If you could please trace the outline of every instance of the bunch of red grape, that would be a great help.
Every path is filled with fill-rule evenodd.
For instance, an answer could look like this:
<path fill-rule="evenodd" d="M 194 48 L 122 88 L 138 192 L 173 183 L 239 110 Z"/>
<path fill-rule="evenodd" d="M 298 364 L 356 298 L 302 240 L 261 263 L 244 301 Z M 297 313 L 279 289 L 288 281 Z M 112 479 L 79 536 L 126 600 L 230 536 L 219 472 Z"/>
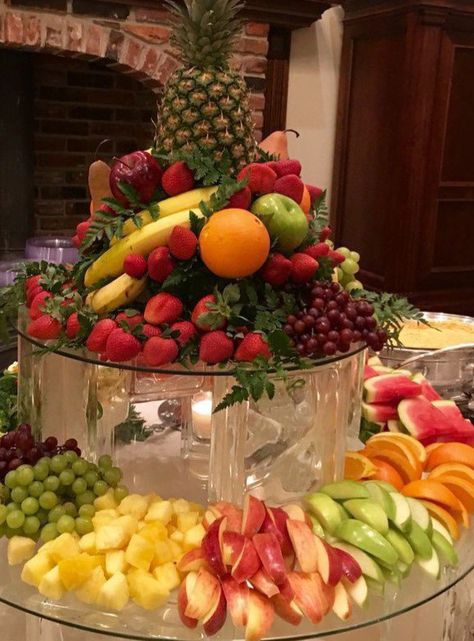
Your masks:
<path fill-rule="evenodd" d="M 3 435 L 0 439 L 0 482 L 2 482 L 8 472 L 16 469 L 24 463 L 34 465 L 43 457 L 49 458 L 67 451 L 73 451 L 80 456 L 81 451 L 78 447 L 77 439 L 67 439 L 64 444 L 60 446 L 56 437 L 50 436 L 44 442 L 35 440 L 31 430 L 31 426 L 27 424 L 22 424 L 18 428 Z"/>
<path fill-rule="evenodd" d="M 387 338 L 386 332 L 378 327 L 373 306 L 366 301 L 359 299 L 353 299 L 348 292 L 344 291 L 338 283 L 318 282 L 311 284 L 299 310 L 288 316 L 284 330 L 292 340 L 295 348 L 301 356 L 332 356 L 338 352 L 346 353 L 357 343 L 364 342 L 375 351 L 381 350 Z"/>

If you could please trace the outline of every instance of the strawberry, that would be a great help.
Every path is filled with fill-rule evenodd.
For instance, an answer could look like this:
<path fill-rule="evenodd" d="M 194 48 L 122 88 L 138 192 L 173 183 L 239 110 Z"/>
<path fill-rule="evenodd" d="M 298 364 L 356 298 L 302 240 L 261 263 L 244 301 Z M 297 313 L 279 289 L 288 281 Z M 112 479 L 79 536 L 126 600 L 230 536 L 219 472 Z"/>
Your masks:
<path fill-rule="evenodd" d="M 328 226 L 325 226 L 320 232 L 319 237 L 319 241 L 322 242 L 326 241 L 329 237 L 331 234 L 332 229 Z"/>
<path fill-rule="evenodd" d="M 76 234 L 78 238 L 81 245 L 83 243 L 88 230 L 91 224 L 91 219 L 82 222 L 77 225 L 76 230 Z"/>
<path fill-rule="evenodd" d="M 216 364 L 227 360 L 231 358 L 233 354 L 234 348 L 233 340 L 226 335 L 224 331 L 220 330 L 209 332 L 202 336 L 200 343 L 199 354 L 199 359 L 209 364 Z"/>
<path fill-rule="evenodd" d="M 37 275 L 31 276 L 27 278 L 25 282 L 25 286 L 26 292 L 30 291 L 38 286 L 40 286 L 40 281 L 42 276 L 43 275 L 39 274 Z"/>
<path fill-rule="evenodd" d="M 235 208 L 247 210 L 251 204 L 252 196 L 251 190 L 250 190 L 248 186 L 233 194 L 229 200 L 227 207 L 230 208 Z"/>
<path fill-rule="evenodd" d="M 182 226 L 175 226 L 170 235 L 168 242 L 168 246 L 171 253 L 175 258 L 182 260 L 188 260 L 192 258 L 196 252 L 198 240 L 195 234 L 190 230 Z"/>
<path fill-rule="evenodd" d="M 78 235 L 77 234 L 73 236 L 72 236 L 71 240 L 73 245 L 76 249 L 79 249 L 81 245 L 81 242 Z"/>
<path fill-rule="evenodd" d="M 148 270 L 150 278 L 160 283 L 164 282 L 174 269 L 174 263 L 170 255 L 169 249 L 166 247 L 158 247 L 151 252 L 148 258 Z"/>
<path fill-rule="evenodd" d="M 28 334 L 33 337 L 44 340 L 50 340 L 58 338 L 62 330 L 62 326 L 60 322 L 48 314 L 44 314 L 38 317 L 29 324 L 27 330 Z"/>
<path fill-rule="evenodd" d="M 32 302 L 37 295 L 45 291 L 39 284 L 38 286 L 30 288 L 26 293 L 26 302 L 27 308 L 31 306 Z"/>
<path fill-rule="evenodd" d="M 274 186 L 274 190 L 275 192 L 286 196 L 292 199 L 297 203 L 300 203 L 303 197 L 304 189 L 304 183 L 298 176 L 291 174 L 293 175 L 287 175 L 277 179 Z"/>
<path fill-rule="evenodd" d="M 330 249 L 329 245 L 324 242 L 320 242 L 309 246 L 304 249 L 302 252 L 316 259 L 322 256 L 328 256 Z"/>
<path fill-rule="evenodd" d="M 154 325 L 159 325 L 165 323 L 170 324 L 176 321 L 181 315 L 183 311 L 183 305 L 180 299 L 166 292 L 162 292 L 150 298 L 145 308 L 144 316 L 146 321 Z"/>
<path fill-rule="evenodd" d="M 313 205 L 316 200 L 320 198 L 323 193 L 322 189 L 316 186 L 310 185 L 307 184 L 306 187 L 308 190 L 310 194 L 311 201 L 311 205 Z"/>
<path fill-rule="evenodd" d="M 148 338 L 156 337 L 161 335 L 161 331 L 159 328 L 147 323 L 146 322 L 143 326 L 142 333 Z"/>
<path fill-rule="evenodd" d="M 102 203 L 99 207 L 98 210 L 99 211 L 106 214 L 113 215 L 118 215 L 118 213 L 108 205 L 106 203 Z"/>
<path fill-rule="evenodd" d="M 267 360 L 271 358 L 271 353 L 268 344 L 259 333 L 248 333 L 243 339 L 236 351 L 234 357 L 238 361 L 245 361 L 249 362 L 252 361 L 259 356 L 263 356 Z"/>
<path fill-rule="evenodd" d="M 170 196 L 175 196 L 193 189 L 195 185 L 194 175 L 186 163 L 182 161 L 179 161 L 174 163 L 169 167 L 165 171 L 162 178 L 162 186 L 165 192 Z"/>
<path fill-rule="evenodd" d="M 175 340 L 182 346 L 188 343 L 191 338 L 196 335 L 196 331 L 195 327 L 192 322 L 188 321 L 181 321 L 173 324 L 170 328 L 172 332 L 179 332 L 179 336 L 177 336 Z"/>
<path fill-rule="evenodd" d="M 332 260 L 333 264 L 338 265 L 345 261 L 345 256 L 339 252 L 335 250 L 330 249 L 328 253 L 328 257 Z"/>
<path fill-rule="evenodd" d="M 130 330 L 131 329 L 144 322 L 144 318 L 142 314 L 135 310 L 128 310 L 119 313 L 115 318 L 116 323 L 119 325 L 124 322 Z"/>
<path fill-rule="evenodd" d="M 288 160 L 280 160 L 274 163 L 272 168 L 276 173 L 279 178 L 290 175 L 295 175 L 298 177 L 301 175 L 302 167 L 301 163 L 297 160 L 286 159 Z"/>
<path fill-rule="evenodd" d="M 269 257 L 261 271 L 261 275 L 264 281 L 275 287 L 281 286 L 286 283 L 290 276 L 292 271 L 292 262 L 280 253 L 274 253 Z"/>
<path fill-rule="evenodd" d="M 123 362 L 131 360 L 139 354 L 141 350 L 141 343 L 136 337 L 121 328 L 116 328 L 111 331 L 107 339 L 105 353 L 107 360 L 118 362 Z"/>
<path fill-rule="evenodd" d="M 153 337 L 146 340 L 143 350 L 143 357 L 146 364 L 150 366 L 157 367 L 173 362 L 177 357 L 179 352 L 177 343 L 172 338 Z"/>
<path fill-rule="evenodd" d="M 123 264 L 124 272 L 130 276 L 137 279 L 141 279 L 145 274 L 147 270 L 147 263 L 146 259 L 142 256 L 138 254 L 129 254 L 125 259 Z"/>
<path fill-rule="evenodd" d="M 247 186 L 253 194 L 256 193 L 264 194 L 272 192 L 277 178 L 277 174 L 271 168 L 264 164 L 260 163 L 251 163 L 240 171 L 237 177 L 238 181 L 248 178 Z"/>
<path fill-rule="evenodd" d="M 32 301 L 29 311 L 29 315 L 32 320 L 34 320 L 38 318 L 44 313 L 43 308 L 45 303 L 48 299 L 53 297 L 50 292 L 42 291 L 36 295 Z"/>
<path fill-rule="evenodd" d="M 106 347 L 106 343 L 109 335 L 113 330 L 117 328 L 117 324 L 114 320 L 106 318 L 98 321 L 94 326 L 86 341 L 86 346 L 91 352 L 101 353 L 105 351 Z"/>
<path fill-rule="evenodd" d="M 202 331 L 209 331 L 217 329 L 221 329 L 225 327 L 227 322 L 225 317 L 220 315 L 216 312 L 212 312 L 212 307 L 218 303 L 214 295 L 207 295 L 200 300 L 196 305 L 192 313 L 191 319 L 195 326 Z M 208 318 L 203 318 L 205 314 Z"/>
<path fill-rule="evenodd" d="M 73 312 L 68 318 L 66 324 L 66 336 L 71 339 L 75 338 L 79 334 L 81 327 L 78 318 L 78 312 Z"/>
<path fill-rule="evenodd" d="M 299 283 L 303 283 L 309 281 L 314 275 L 319 266 L 318 262 L 310 256 L 304 253 L 295 253 L 290 258 L 292 265 L 292 270 L 291 277 L 294 282 Z"/>

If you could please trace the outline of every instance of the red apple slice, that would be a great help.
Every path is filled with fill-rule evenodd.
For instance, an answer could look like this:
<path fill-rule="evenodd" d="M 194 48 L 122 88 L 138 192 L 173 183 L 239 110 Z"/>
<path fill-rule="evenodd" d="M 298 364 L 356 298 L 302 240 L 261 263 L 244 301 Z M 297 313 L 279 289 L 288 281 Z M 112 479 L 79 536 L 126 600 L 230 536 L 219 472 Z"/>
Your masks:
<path fill-rule="evenodd" d="M 335 596 L 334 603 L 332 607 L 333 612 L 342 620 L 347 620 L 351 616 L 352 610 L 352 604 L 348 594 L 342 582 L 339 582 L 335 587 Z"/>
<path fill-rule="evenodd" d="M 239 584 L 253 577 L 259 569 L 261 565 L 259 557 L 251 540 L 246 538 L 241 552 L 238 558 L 232 568 L 231 575 Z"/>
<path fill-rule="evenodd" d="M 303 572 L 315 572 L 318 568 L 318 550 L 316 546 L 314 534 L 304 521 L 290 519 L 287 522 L 288 533 L 290 538 L 299 564 Z"/>
<path fill-rule="evenodd" d="M 264 521 L 266 515 L 266 511 L 264 503 L 258 499 L 248 494 L 244 498 L 244 504 L 242 520 L 242 526 L 241 533 L 250 538 L 259 531 Z"/>
<path fill-rule="evenodd" d="M 221 579 L 221 583 L 233 624 L 236 626 L 245 626 L 247 621 L 248 601 L 249 589 L 246 583 L 239 584 L 237 581 L 230 576 L 227 576 Z"/>
<path fill-rule="evenodd" d="M 243 511 L 232 504 L 231 503 L 222 501 L 215 504 L 210 507 L 213 512 L 215 508 L 219 512 L 221 516 L 225 516 L 227 519 L 227 531 L 231 531 L 241 533 Z"/>
<path fill-rule="evenodd" d="M 306 522 L 306 514 L 301 506 L 294 504 L 289 504 L 280 508 L 287 514 L 289 519 Z"/>
<path fill-rule="evenodd" d="M 303 617 L 303 614 L 294 600 L 290 601 L 287 600 L 280 594 L 274 596 L 271 600 L 274 606 L 275 611 L 278 616 L 291 624 L 296 626 L 300 624 Z"/>
<path fill-rule="evenodd" d="M 287 570 L 287 572 L 290 571 L 294 570 L 296 565 L 296 556 L 294 552 L 292 551 L 291 553 L 284 556 L 285 566 Z"/>
<path fill-rule="evenodd" d="M 347 552 L 341 549 L 337 548 L 333 548 L 339 557 L 342 565 L 342 569 L 343 575 L 349 582 L 354 583 L 362 576 L 362 570 L 359 564 L 354 557 Z"/>
<path fill-rule="evenodd" d="M 211 509 L 209 509 L 205 512 L 202 523 L 204 528 L 208 530 L 211 524 L 223 516 L 219 514 L 215 514 Z"/>
<path fill-rule="evenodd" d="M 234 531 L 226 531 L 223 533 L 222 544 L 222 553 L 223 561 L 226 566 L 233 566 L 240 554 L 243 548 L 246 539 L 245 539 L 244 535 Z"/>
<path fill-rule="evenodd" d="M 365 606 L 368 598 L 368 588 L 367 583 L 364 576 L 360 576 L 355 582 L 349 582 L 347 579 L 343 578 L 342 581 L 349 595 L 353 602 L 361 608 Z"/>
<path fill-rule="evenodd" d="M 292 544 L 290 538 L 288 534 L 287 525 L 287 521 L 289 517 L 287 513 L 281 508 L 269 508 L 269 511 L 273 518 L 276 526 L 281 536 L 276 535 L 279 540 L 283 555 L 290 554 L 293 550 Z"/>
<path fill-rule="evenodd" d="M 271 579 L 278 585 L 285 581 L 287 573 L 283 557 L 279 543 L 275 535 L 270 533 L 260 533 L 255 535 L 252 540 L 263 567 Z"/>
<path fill-rule="evenodd" d="M 220 590 L 220 585 L 218 579 L 205 568 L 201 568 L 197 574 L 195 582 L 191 592 L 186 590 L 188 602 L 184 612 L 185 616 L 194 619 L 200 619 L 206 616 L 212 608 Z"/>
<path fill-rule="evenodd" d="M 225 623 L 227 615 L 227 611 L 226 600 L 223 589 L 219 585 L 219 590 L 210 611 L 208 613 L 203 620 L 203 628 L 207 636 L 213 636 L 222 628 Z"/>
<path fill-rule="evenodd" d="M 296 604 L 303 613 L 312 623 L 316 624 L 320 622 L 323 616 L 326 604 L 322 602 L 321 596 L 318 592 L 314 581 L 310 575 L 302 572 L 289 572 L 288 579 L 295 595 L 295 600 Z"/>
<path fill-rule="evenodd" d="M 333 586 L 330 586 L 325 583 L 318 572 L 310 574 L 313 590 L 320 600 L 323 610 L 323 615 L 327 614 L 331 609 L 333 605 L 335 597 L 335 590 Z"/>
<path fill-rule="evenodd" d="M 202 541 L 201 545 L 204 555 L 204 556 L 212 570 L 219 576 L 225 575 L 227 571 L 222 558 L 223 540 L 223 536 L 226 526 L 226 520 L 224 517 L 213 522 L 209 527 Z"/>
<path fill-rule="evenodd" d="M 332 586 L 336 586 L 340 581 L 343 575 L 343 570 L 340 558 L 336 550 L 322 539 L 316 535 L 312 535 L 317 549 L 317 564 L 319 573 L 326 584 Z"/>
<path fill-rule="evenodd" d="M 261 568 L 255 575 L 251 577 L 250 582 L 253 586 L 256 589 L 269 598 L 270 598 L 280 593 L 279 587 L 278 587 L 263 568 Z"/>
<path fill-rule="evenodd" d="M 289 581 L 287 577 L 286 577 L 284 582 L 282 583 L 278 586 L 281 596 L 289 602 L 293 600 L 294 598 L 294 592 Z"/>
<path fill-rule="evenodd" d="M 198 548 L 185 553 L 178 563 L 177 566 L 178 571 L 185 573 L 193 571 L 198 571 L 202 567 L 208 567 L 208 565 L 203 552 L 201 548 Z"/>
<path fill-rule="evenodd" d="M 245 641 L 259 641 L 268 634 L 274 620 L 274 609 L 272 603 L 268 598 L 256 591 L 250 589 L 249 593 L 247 622 L 245 630 Z"/>
<path fill-rule="evenodd" d="M 197 572 L 190 572 L 181 583 L 178 594 L 178 611 L 180 619 L 185 626 L 191 629 L 197 627 L 198 619 L 187 617 L 185 613 L 188 605 L 188 592 L 191 593 L 196 582 L 197 576 Z"/>

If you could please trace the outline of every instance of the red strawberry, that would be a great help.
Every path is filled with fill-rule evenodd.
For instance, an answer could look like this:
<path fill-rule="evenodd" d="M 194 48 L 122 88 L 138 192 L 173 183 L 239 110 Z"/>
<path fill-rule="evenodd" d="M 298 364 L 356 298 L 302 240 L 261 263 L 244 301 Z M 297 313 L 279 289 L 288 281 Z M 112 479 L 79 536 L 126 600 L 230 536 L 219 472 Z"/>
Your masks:
<path fill-rule="evenodd" d="M 142 330 L 143 334 L 148 338 L 156 337 L 161 335 L 161 331 L 159 328 L 147 323 L 145 323 Z"/>
<path fill-rule="evenodd" d="M 335 250 L 330 250 L 328 254 L 329 257 L 335 265 L 338 265 L 345 261 L 345 256 L 339 252 Z"/>
<path fill-rule="evenodd" d="M 78 334 L 81 328 L 78 318 L 78 312 L 74 312 L 67 318 L 66 329 L 66 333 L 67 337 L 71 339 L 75 338 Z"/>
<path fill-rule="evenodd" d="M 322 242 L 326 241 L 328 239 L 331 234 L 332 229 L 328 226 L 325 226 L 320 232 L 319 237 L 319 241 Z"/>
<path fill-rule="evenodd" d="M 247 186 L 232 195 L 228 203 L 227 208 L 237 208 L 247 210 L 251 203 L 252 198 L 252 194 L 248 186 Z"/>
<path fill-rule="evenodd" d="M 316 259 L 322 256 L 328 256 L 330 249 L 329 245 L 324 242 L 320 242 L 309 246 L 305 248 L 302 252 Z"/>
<path fill-rule="evenodd" d="M 145 308 L 144 316 L 146 321 L 154 325 L 159 325 L 165 323 L 170 324 L 176 321 L 181 315 L 183 311 L 183 305 L 180 299 L 166 292 L 162 292 L 150 298 Z"/>
<path fill-rule="evenodd" d="M 307 184 L 306 187 L 308 190 L 310 194 L 311 201 L 311 205 L 313 205 L 316 200 L 320 198 L 323 193 L 322 189 L 316 186 L 310 185 Z"/>
<path fill-rule="evenodd" d="M 184 161 L 179 161 L 172 164 L 164 173 L 162 179 L 162 186 L 165 192 L 170 196 L 174 196 L 191 190 L 195 187 L 195 182 L 193 173 Z"/>
<path fill-rule="evenodd" d="M 42 291 L 36 295 L 32 301 L 29 311 L 29 315 L 32 320 L 39 318 L 44 312 L 43 308 L 45 303 L 48 299 L 52 297 L 51 293 L 44 291 Z"/>
<path fill-rule="evenodd" d="M 237 177 L 238 181 L 248 178 L 247 186 L 252 193 L 258 193 L 262 194 L 271 193 L 273 190 L 277 175 L 271 168 L 264 164 L 260 163 L 251 163 L 240 171 Z"/>
<path fill-rule="evenodd" d="M 234 358 L 238 361 L 252 361 L 259 356 L 263 356 L 267 360 L 271 358 L 271 353 L 268 344 L 259 333 L 249 333 L 244 338 L 237 349 Z"/>
<path fill-rule="evenodd" d="M 118 327 L 114 320 L 106 318 L 98 321 L 93 328 L 86 341 L 86 346 L 91 352 L 101 353 L 105 351 L 107 339 L 110 333 Z"/>
<path fill-rule="evenodd" d="M 103 203 L 99 206 L 98 211 L 111 215 L 117 215 L 119 214 L 108 205 L 105 203 Z"/>
<path fill-rule="evenodd" d="M 224 331 L 218 330 L 206 333 L 201 339 L 199 353 L 200 360 L 210 364 L 215 364 L 222 362 L 231 358 L 233 354 L 234 348 L 233 340 L 226 335 Z"/>
<path fill-rule="evenodd" d="M 278 166 L 278 162 L 280 161 L 270 161 L 265 163 L 267 167 L 271 168 L 276 174 L 277 172 L 276 167 Z"/>
<path fill-rule="evenodd" d="M 36 296 L 44 291 L 45 291 L 39 284 L 38 286 L 28 289 L 26 293 L 26 302 L 27 308 L 31 306 L 32 302 Z"/>
<path fill-rule="evenodd" d="M 29 335 L 35 338 L 45 340 L 50 340 L 58 338 L 62 329 L 61 323 L 50 315 L 43 314 L 43 315 L 37 318 L 30 323 L 27 330 Z"/>
<path fill-rule="evenodd" d="M 42 276 L 43 275 L 39 274 L 37 275 L 31 276 L 26 279 L 25 283 L 25 287 L 27 292 L 35 288 L 41 284 L 39 282 Z"/>
<path fill-rule="evenodd" d="M 160 283 L 164 282 L 174 269 L 174 263 L 170 255 L 169 249 L 166 247 L 159 247 L 152 251 L 148 258 L 148 271 L 150 278 Z"/>
<path fill-rule="evenodd" d="M 192 258 L 196 251 L 198 240 L 195 234 L 190 230 L 182 226 L 175 226 L 172 231 L 168 241 L 168 246 L 171 253 L 175 258 L 182 260 L 188 260 Z"/>
<path fill-rule="evenodd" d="M 297 203 L 300 203 L 303 197 L 304 189 L 304 183 L 297 175 L 286 175 L 276 180 L 274 187 L 275 192 L 286 196 L 292 199 Z"/>
<path fill-rule="evenodd" d="M 209 314 L 211 311 L 208 304 L 216 304 L 216 297 L 213 295 L 207 295 L 200 300 L 196 305 L 192 313 L 191 319 L 195 326 L 202 331 L 209 331 L 217 329 L 221 329 L 225 327 L 227 322 L 223 316 L 220 320 L 217 315 L 214 323 L 207 322 L 200 317 L 205 314 Z"/>
<path fill-rule="evenodd" d="M 310 256 L 304 253 L 295 253 L 290 258 L 292 265 L 292 270 L 291 277 L 294 282 L 301 283 L 309 281 L 314 275 L 319 266 L 318 262 Z"/>
<path fill-rule="evenodd" d="M 125 273 L 132 277 L 137 279 L 141 279 L 145 274 L 147 270 L 147 263 L 146 259 L 142 256 L 138 254 L 130 254 L 125 258 L 123 266 Z"/>
<path fill-rule="evenodd" d="M 283 255 L 279 253 L 273 253 L 268 259 L 261 271 L 261 275 L 264 281 L 275 287 L 285 284 L 291 275 L 292 267 L 292 262 Z"/>
<path fill-rule="evenodd" d="M 286 159 L 288 160 L 280 160 L 274 163 L 273 168 L 279 178 L 284 176 L 291 175 L 295 175 L 299 177 L 301 175 L 302 167 L 301 163 L 297 160 Z"/>
<path fill-rule="evenodd" d="M 76 249 L 79 249 L 81 245 L 81 242 L 77 234 L 73 236 L 72 236 L 71 240 L 73 245 Z"/>
<path fill-rule="evenodd" d="M 146 364 L 150 366 L 157 367 L 173 362 L 177 357 L 179 352 L 177 343 L 172 338 L 153 337 L 146 340 L 143 350 L 143 357 Z"/>
<path fill-rule="evenodd" d="M 179 332 L 179 336 L 175 340 L 182 346 L 188 343 L 191 338 L 196 334 L 196 329 L 192 322 L 188 321 L 181 321 L 173 324 L 170 328 L 172 332 Z"/>
<path fill-rule="evenodd" d="M 106 348 L 105 352 L 107 360 L 118 362 L 123 362 L 131 360 L 139 354 L 141 350 L 141 343 L 136 337 L 121 328 L 117 328 L 112 330 L 108 336 L 106 343 Z"/>
<path fill-rule="evenodd" d="M 91 223 L 91 219 L 86 220 L 88 221 L 84 221 L 78 224 L 76 228 L 76 234 L 79 240 L 80 244 L 82 244 L 84 240 Z"/>
<path fill-rule="evenodd" d="M 115 318 L 116 323 L 120 326 L 120 323 L 124 323 L 131 329 L 144 322 L 144 318 L 142 314 L 137 311 L 132 310 L 128 312 L 120 312 Z M 132 311 L 134 311 L 133 315 Z"/>

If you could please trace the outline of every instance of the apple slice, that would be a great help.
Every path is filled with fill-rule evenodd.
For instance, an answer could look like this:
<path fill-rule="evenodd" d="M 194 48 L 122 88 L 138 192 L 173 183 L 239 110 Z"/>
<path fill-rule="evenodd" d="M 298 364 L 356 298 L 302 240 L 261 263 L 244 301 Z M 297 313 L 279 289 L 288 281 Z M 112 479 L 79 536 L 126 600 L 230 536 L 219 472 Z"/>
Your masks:
<path fill-rule="evenodd" d="M 243 511 L 232 504 L 228 502 L 222 501 L 210 506 L 210 509 L 214 511 L 214 507 L 219 512 L 220 516 L 223 516 L 227 518 L 227 523 L 226 530 L 241 533 Z"/>
<path fill-rule="evenodd" d="M 315 544 L 317 549 L 317 569 L 324 583 L 331 586 L 336 586 L 340 581 L 343 575 L 342 563 L 338 553 L 333 547 L 315 535 L 313 535 Z"/>
<path fill-rule="evenodd" d="M 410 531 L 406 533 L 406 537 L 415 554 L 423 560 L 428 561 L 431 559 L 433 550 L 431 542 L 425 531 L 420 527 L 416 521 L 413 521 Z"/>
<path fill-rule="evenodd" d="M 253 536 L 252 541 L 262 564 L 269 577 L 277 585 L 281 584 L 286 578 L 287 573 L 283 556 L 278 540 L 274 534 L 268 533 L 260 533 Z"/>
<path fill-rule="evenodd" d="M 337 541 L 333 546 L 350 554 L 357 562 L 361 567 L 363 575 L 378 583 L 384 583 L 385 579 L 381 568 L 376 561 L 362 550 L 349 544 Z"/>
<path fill-rule="evenodd" d="M 202 523 L 204 528 L 208 530 L 211 524 L 220 518 L 222 518 L 222 515 L 218 515 L 215 513 L 210 509 L 209 509 L 205 512 Z"/>
<path fill-rule="evenodd" d="M 395 525 L 403 532 L 408 532 L 411 527 L 412 520 L 410 507 L 406 497 L 401 494 L 397 492 L 392 492 L 390 495 L 395 505 L 395 516 L 392 520 Z"/>
<path fill-rule="evenodd" d="M 256 589 L 269 598 L 271 598 L 276 595 L 281 593 L 280 592 L 279 588 L 263 568 L 261 568 L 255 575 L 250 578 L 250 582 L 253 586 Z"/>
<path fill-rule="evenodd" d="M 388 533 L 384 536 L 392 545 L 397 552 L 401 561 L 406 564 L 410 566 L 413 562 L 415 557 L 413 550 L 411 546 L 407 540 L 406 536 L 396 529 L 390 528 Z"/>
<path fill-rule="evenodd" d="M 369 493 L 366 487 L 359 482 L 351 480 L 343 480 L 324 485 L 320 490 L 320 492 L 326 494 L 332 498 L 338 500 L 345 500 L 357 498 L 369 498 Z"/>
<path fill-rule="evenodd" d="M 255 547 L 250 539 L 246 538 L 241 553 L 233 565 L 231 573 L 232 576 L 239 584 L 249 579 L 256 574 L 259 569 L 260 569 L 261 563 Z"/>
<path fill-rule="evenodd" d="M 341 521 L 342 519 L 341 513 L 339 509 L 339 504 L 326 494 L 317 492 L 305 496 L 305 503 L 308 509 L 316 518 L 318 523 L 322 525 L 322 527 L 330 533 L 334 532 L 334 531 Z"/>
<path fill-rule="evenodd" d="M 334 547 L 332 548 L 339 557 L 342 567 L 342 574 L 350 583 L 354 583 L 360 578 L 362 574 L 362 570 L 359 564 L 355 558 L 350 554 L 344 550 Z"/>
<path fill-rule="evenodd" d="M 298 626 L 303 618 L 303 614 L 294 600 L 288 601 L 280 594 L 278 594 L 271 598 L 276 613 L 279 617 L 293 625 Z"/>
<path fill-rule="evenodd" d="M 318 595 L 323 607 L 323 615 L 326 615 L 332 608 L 334 602 L 335 596 L 335 591 L 334 586 L 327 585 L 322 579 L 321 575 L 317 572 L 309 574 L 310 576 L 313 588 Z"/>
<path fill-rule="evenodd" d="M 362 608 L 366 605 L 368 597 L 368 589 L 367 582 L 362 575 L 354 582 L 350 582 L 345 578 L 341 579 L 345 587 L 347 592 L 352 600 L 357 605 Z"/>
<path fill-rule="evenodd" d="M 431 543 L 438 554 L 440 556 L 445 560 L 447 564 L 452 565 L 450 566 L 455 567 L 459 564 L 459 559 L 453 545 L 441 534 L 436 529 L 432 533 Z"/>
<path fill-rule="evenodd" d="M 246 625 L 247 619 L 249 589 L 246 583 L 239 584 L 238 582 L 229 575 L 221 579 L 221 583 L 233 624 L 238 627 L 242 627 Z"/>
<path fill-rule="evenodd" d="M 191 592 L 186 591 L 188 600 L 186 608 L 184 612 L 185 616 L 191 619 L 200 619 L 206 616 L 214 605 L 215 600 L 220 590 L 220 585 L 218 579 L 205 568 L 201 568 L 198 572 Z"/>
<path fill-rule="evenodd" d="M 235 531 L 230 531 L 226 530 L 223 534 L 222 539 L 222 557 L 225 566 L 233 566 L 240 554 L 243 548 L 246 539 L 243 535 Z"/>
<path fill-rule="evenodd" d="M 412 518 L 426 533 L 429 536 L 431 536 L 432 528 L 432 522 L 431 517 L 426 507 L 419 501 L 414 498 L 410 497 L 405 497 L 409 505 Z"/>
<path fill-rule="evenodd" d="M 201 545 L 205 558 L 210 566 L 217 576 L 221 576 L 225 575 L 227 571 L 224 563 L 222 554 L 223 544 L 223 535 L 226 528 L 226 521 L 225 516 L 211 523 L 202 541 Z"/>
<path fill-rule="evenodd" d="M 307 522 L 307 516 L 305 512 L 302 507 L 296 504 L 289 504 L 280 508 L 287 514 L 290 519 L 300 521 Z"/>
<path fill-rule="evenodd" d="M 296 556 L 294 552 L 292 551 L 291 553 L 284 556 L 285 566 L 288 572 L 289 571 L 294 570 L 296 565 Z"/>
<path fill-rule="evenodd" d="M 334 602 L 332 608 L 333 612 L 342 620 L 347 620 L 351 616 L 352 612 L 352 603 L 346 590 L 343 583 L 339 582 L 335 587 L 335 597 Z"/>
<path fill-rule="evenodd" d="M 431 516 L 433 531 L 439 532 L 452 546 L 453 544 L 453 539 L 451 535 L 444 525 L 441 524 L 436 518 L 432 517 Z"/>
<path fill-rule="evenodd" d="M 288 533 L 291 540 L 296 557 L 303 572 L 315 572 L 318 568 L 318 550 L 315 541 L 315 536 L 306 522 L 299 520 L 295 520 L 290 518 L 287 522 Z"/>
<path fill-rule="evenodd" d="M 247 494 L 244 500 L 244 504 L 242 520 L 241 533 L 250 538 L 255 534 L 259 532 L 265 519 L 266 511 L 264 503 L 255 497 Z"/>
<path fill-rule="evenodd" d="M 383 535 L 387 534 L 389 527 L 388 518 L 383 508 L 379 503 L 372 499 L 351 499 L 344 502 L 343 506 L 354 518 L 364 522 Z"/>
<path fill-rule="evenodd" d="M 288 514 L 281 508 L 276 508 L 267 508 L 267 512 L 277 528 L 277 532 L 275 532 L 271 529 L 267 531 L 262 525 L 261 532 L 269 531 L 277 535 L 283 555 L 286 555 L 294 551 L 288 534 L 287 527 Z M 266 519 L 264 523 L 265 526 Z"/>
<path fill-rule="evenodd" d="M 226 599 L 222 588 L 219 584 L 219 589 L 210 610 L 203 620 L 203 629 L 207 636 L 213 636 L 222 628 L 225 623 L 227 615 L 227 610 Z"/>
<path fill-rule="evenodd" d="M 268 598 L 256 591 L 249 590 L 247 621 L 245 629 L 245 641 L 259 641 L 268 634 L 271 628 L 274 620 L 274 609 L 272 603 Z"/>
<path fill-rule="evenodd" d="M 290 572 L 288 575 L 289 582 L 294 592 L 296 605 L 311 622 L 315 624 L 319 623 L 323 616 L 326 606 L 326 602 L 322 599 L 315 583 L 310 575 L 302 572 Z"/>
<path fill-rule="evenodd" d="M 178 594 L 178 611 L 180 619 L 185 626 L 192 629 L 197 626 L 198 620 L 195 618 L 188 617 L 185 613 L 188 606 L 188 595 L 193 591 L 197 577 L 197 572 L 190 572 L 185 578 L 181 584 Z"/>
<path fill-rule="evenodd" d="M 289 582 L 287 577 L 286 577 L 284 582 L 282 583 L 278 586 L 280 594 L 288 601 L 292 601 L 294 598 L 294 592 Z"/>
<path fill-rule="evenodd" d="M 416 558 L 416 562 L 423 571 L 433 578 L 438 579 L 440 572 L 440 566 L 438 554 L 434 548 L 432 548 L 432 553 L 430 559 L 423 559 L 418 556 Z"/>
<path fill-rule="evenodd" d="M 198 571 L 202 567 L 208 567 L 208 564 L 204 556 L 203 550 L 200 548 L 196 548 L 184 554 L 181 558 L 177 565 L 178 571 L 185 573 L 193 571 Z"/>
<path fill-rule="evenodd" d="M 368 481 L 363 483 L 367 489 L 372 499 L 376 501 L 384 510 L 389 520 L 393 520 L 395 517 L 395 506 L 392 498 L 389 492 L 377 483 L 372 481 Z"/>

